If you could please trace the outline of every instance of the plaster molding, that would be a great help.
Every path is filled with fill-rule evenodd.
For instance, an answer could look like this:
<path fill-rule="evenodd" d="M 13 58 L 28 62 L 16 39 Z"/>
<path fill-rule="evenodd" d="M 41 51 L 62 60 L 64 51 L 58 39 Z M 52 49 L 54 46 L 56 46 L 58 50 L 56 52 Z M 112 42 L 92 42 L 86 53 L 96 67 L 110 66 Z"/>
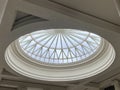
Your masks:
<path fill-rule="evenodd" d="M 29 77 L 35 79 L 49 81 L 69 81 L 82 79 L 90 77 L 95 75 L 107 69 L 113 62 L 115 58 L 115 52 L 112 46 L 109 42 L 106 41 L 104 47 L 104 48 L 99 55 L 98 55 L 94 58 L 94 62 L 86 63 L 83 64 L 85 65 L 75 65 L 71 67 L 69 65 L 68 68 L 64 68 L 58 67 L 51 68 L 50 66 L 43 66 L 39 64 L 41 63 L 35 63 L 28 60 L 19 53 L 19 52 L 16 48 L 15 42 L 14 42 L 10 45 L 8 47 L 5 54 L 5 59 L 8 65 L 14 70 L 20 74 L 25 75 L 23 76 Z"/>

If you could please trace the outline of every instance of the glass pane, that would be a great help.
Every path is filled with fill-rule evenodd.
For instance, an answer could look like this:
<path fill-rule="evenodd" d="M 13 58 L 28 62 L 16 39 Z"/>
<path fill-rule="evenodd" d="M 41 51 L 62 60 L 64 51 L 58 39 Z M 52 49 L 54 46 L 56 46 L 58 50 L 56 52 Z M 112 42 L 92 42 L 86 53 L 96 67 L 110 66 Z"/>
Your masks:
<path fill-rule="evenodd" d="M 48 30 L 42 30 L 31 33 L 23 36 L 19 38 L 19 42 L 22 49 L 26 54 L 34 59 L 34 60 L 38 60 L 42 62 L 56 64 L 60 64 L 71 63 L 75 62 L 80 61 L 87 58 L 97 51 L 101 43 L 101 37 L 95 34 L 84 31 L 77 30 L 71 29 L 50 29 Z"/>

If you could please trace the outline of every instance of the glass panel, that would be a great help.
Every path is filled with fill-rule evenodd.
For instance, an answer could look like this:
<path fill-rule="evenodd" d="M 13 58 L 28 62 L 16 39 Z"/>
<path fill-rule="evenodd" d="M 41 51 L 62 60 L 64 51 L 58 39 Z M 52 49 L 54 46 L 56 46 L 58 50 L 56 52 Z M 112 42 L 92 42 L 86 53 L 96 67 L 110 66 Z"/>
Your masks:
<path fill-rule="evenodd" d="M 71 63 L 75 62 L 80 61 L 87 58 L 93 54 L 99 48 L 101 40 L 101 37 L 95 34 L 84 31 L 77 30 L 71 29 L 50 29 L 48 30 L 42 30 L 31 33 L 23 36 L 19 38 L 19 42 L 22 49 L 26 54 L 36 60 L 38 60 L 42 62 L 48 63 L 59 64 Z"/>

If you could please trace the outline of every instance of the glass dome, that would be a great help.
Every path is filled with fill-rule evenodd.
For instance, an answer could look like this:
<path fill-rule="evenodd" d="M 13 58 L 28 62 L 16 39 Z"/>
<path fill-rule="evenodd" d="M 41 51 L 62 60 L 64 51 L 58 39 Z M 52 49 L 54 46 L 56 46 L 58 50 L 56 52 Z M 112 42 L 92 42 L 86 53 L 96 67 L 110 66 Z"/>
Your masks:
<path fill-rule="evenodd" d="M 45 63 L 56 64 L 66 64 L 75 62 L 84 60 L 95 53 L 99 48 L 101 43 L 101 37 L 95 34 L 85 31 L 76 30 L 72 29 L 49 29 L 47 30 L 42 30 L 33 32 L 29 34 L 27 34 L 19 38 L 19 42 L 20 46 L 22 49 L 22 51 L 30 57 L 31 57 L 35 60 L 37 60 Z"/>

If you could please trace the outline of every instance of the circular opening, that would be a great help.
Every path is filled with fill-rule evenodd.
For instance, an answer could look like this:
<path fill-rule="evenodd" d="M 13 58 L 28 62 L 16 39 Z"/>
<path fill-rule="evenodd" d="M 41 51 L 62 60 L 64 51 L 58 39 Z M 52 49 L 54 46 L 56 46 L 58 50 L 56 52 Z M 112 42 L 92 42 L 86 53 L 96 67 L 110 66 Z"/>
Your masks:
<path fill-rule="evenodd" d="M 108 41 L 101 37 L 93 33 L 88 32 L 86 31 L 82 31 L 74 29 L 49 29 L 45 30 L 42 30 L 30 33 L 23 36 L 22 36 L 10 44 L 6 50 L 5 55 L 5 59 L 7 63 L 12 69 L 21 74 L 27 77 L 29 77 L 35 79 L 49 81 L 69 81 L 82 79 L 90 77 L 100 73 L 107 69 L 113 62 L 115 58 L 115 51 L 113 47 Z"/>
<path fill-rule="evenodd" d="M 40 61 L 45 63 L 56 64 L 66 64 L 81 61 L 85 60 L 89 57 L 94 54 L 98 51 L 100 47 L 102 42 L 102 38 L 99 36 L 95 34 L 85 31 L 76 30 L 72 29 L 48 29 L 46 30 L 42 30 L 33 32 L 23 36 L 19 38 L 18 43 L 20 46 L 20 47 L 24 53 L 35 60 Z"/>

